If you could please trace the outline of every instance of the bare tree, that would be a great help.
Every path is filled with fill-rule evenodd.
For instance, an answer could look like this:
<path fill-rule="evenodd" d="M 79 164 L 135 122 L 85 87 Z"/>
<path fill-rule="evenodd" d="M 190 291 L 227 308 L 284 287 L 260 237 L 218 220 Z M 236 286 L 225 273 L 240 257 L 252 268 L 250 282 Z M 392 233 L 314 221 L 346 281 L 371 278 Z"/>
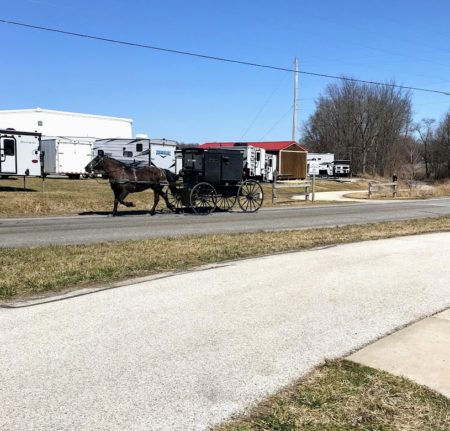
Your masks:
<path fill-rule="evenodd" d="M 316 104 L 316 109 L 309 119 L 304 129 L 304 142 L 312 150 L 319 152 L 330 152 L 335 153 L 336 158 L 351 159 L 354 172 L 385 175 L 395 169 L 396 161 L 394 155 L 398 153 L 399 140 L 408 132 L 411 119 L 411 103 L 409 93 L 390 85 L 378 86 L 348 81 L 344 81 L 339 84 L 332 84 L 327 87 L 324 95 L 320 96 Z"/>
<path fill-rule="evenodd" d="M 450 178 L 450 110 L 445 116 L 438 126 L 435 133 L 435 138 L 432 147 L 432 151 L 434 166 L 435 177 L 440 178 L 445 177 Z"/>
<path fill-rule="evenodd" d="M 431 149 L 432 143 L 434 139 L 434 126 L 435 120 L 430 118 L 423 118 L 420 122 L 416 123 L 414 129 L 418 133 L 419 141 L 422 146 L 422 155 L 424 160 L 425 166 L 425 170 L 426 178 L 430 178 L 431 156 Z"/>

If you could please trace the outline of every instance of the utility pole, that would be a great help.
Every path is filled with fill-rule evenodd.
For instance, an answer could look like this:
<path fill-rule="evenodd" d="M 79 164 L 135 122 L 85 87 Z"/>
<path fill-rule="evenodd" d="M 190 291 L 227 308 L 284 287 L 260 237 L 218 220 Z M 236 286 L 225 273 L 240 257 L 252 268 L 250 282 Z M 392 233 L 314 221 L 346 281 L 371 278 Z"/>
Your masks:
<path fill-rule="evenodd" d="M 298 87 L 298 58 L 295 58 L 294 64 L 295 63 L 294 84 L 294 93 L 293 114 L 293 120 L 292 137 L 292 141 L 296 141 L 297 118 L 297 107 L 298 101 L 297 97 Z"/>

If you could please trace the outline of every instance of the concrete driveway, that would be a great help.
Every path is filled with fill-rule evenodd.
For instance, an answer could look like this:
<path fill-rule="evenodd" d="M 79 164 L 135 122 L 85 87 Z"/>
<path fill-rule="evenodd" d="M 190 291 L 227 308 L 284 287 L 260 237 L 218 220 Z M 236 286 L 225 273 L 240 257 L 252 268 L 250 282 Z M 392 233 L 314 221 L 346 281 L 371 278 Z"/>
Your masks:
<path fill-rule="evenodd" d="M 0 429 L 15 430 L 95 429 L 100 430 L 201 430 L 230 416 L 302 375 L 326 358 L 340 357 L 407 323 L 450 307 L 450 268 L 447 261 L 450 251 L 450 232 L 353 244 L 228 263 L 212 268 L 194 271 L 60 301 L 14 309 L 0 309 Z"/>

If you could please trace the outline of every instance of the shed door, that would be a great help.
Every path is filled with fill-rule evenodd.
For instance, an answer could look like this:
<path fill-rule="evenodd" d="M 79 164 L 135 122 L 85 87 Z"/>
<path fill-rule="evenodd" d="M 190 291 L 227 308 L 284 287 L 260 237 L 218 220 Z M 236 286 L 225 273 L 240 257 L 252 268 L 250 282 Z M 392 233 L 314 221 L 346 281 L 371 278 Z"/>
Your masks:
<path fill-rule="evenodd" d="M 16 140 L 12 138 L 0 138 L 0 173 L 5 174 L 15 174 L 17 171 L 17 151 Z"/>

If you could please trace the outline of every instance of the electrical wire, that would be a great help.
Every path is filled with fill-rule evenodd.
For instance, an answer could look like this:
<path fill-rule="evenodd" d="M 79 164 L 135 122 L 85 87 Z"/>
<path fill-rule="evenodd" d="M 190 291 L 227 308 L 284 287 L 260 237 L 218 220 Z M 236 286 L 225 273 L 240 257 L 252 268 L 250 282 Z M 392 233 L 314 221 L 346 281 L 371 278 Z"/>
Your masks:
<path fill-rule="evenodd" d="M 263 141 L 266 136 L 271 133 L 274 128 L 293 110 L 294 105 L 291 105 L 289 109 L 276 121 L 273 125 L 260 139 L 260 141 Z"/>
<path fill-rule="evenodd" d="M 417 91 L 440 94 L 446 96 L 450 96 L 450 92 L 410 86 L 387 83 L 383 83 L 375 81 L 339 76 L 307 71 L 297 71 L 294 69 L 233 59 L 196 53 L 185 51 L 159 47 L 145 44 L 131 42 L 68 31 L 47 27 L 39 26 L 15 21 L 0 19 L 0 23 L 34 29 L 49 32 L 73 36 L 82 38 L 135 47 L 148 49 L 199 58 L 210 60 L 219 61 L 278 71 L 283 71 L 318 77 L 341 80 L 351 82 L 356 82 L 401 89 L 406 90 Z"/>

